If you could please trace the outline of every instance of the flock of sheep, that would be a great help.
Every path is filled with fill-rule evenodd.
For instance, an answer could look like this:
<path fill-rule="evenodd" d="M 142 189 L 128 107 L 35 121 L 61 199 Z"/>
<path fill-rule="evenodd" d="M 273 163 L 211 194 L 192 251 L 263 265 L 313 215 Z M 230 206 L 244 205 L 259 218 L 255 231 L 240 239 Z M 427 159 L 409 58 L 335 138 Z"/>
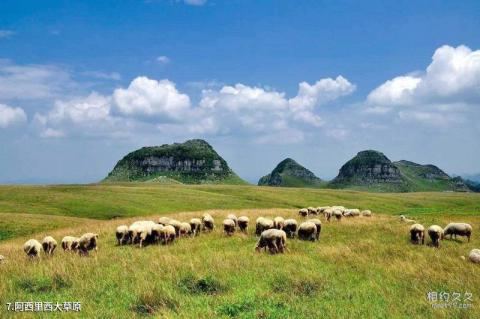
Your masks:
<path fill-rule="evenodd" d="M 151 221 L 137 221 L 130 225 L 122 225 L 117 227 L 116 232 L 117 245 L 133 244 L 141 247 L 147 244 L 162 244 L 166 245 L 172 243 L 175 239 L 187 236 L 194 237 L 199 235 L 202 231 L 209 232 L 215 229 L 213 217 L 206 212 L 201 218 L 193 218 L 188 222 L 182 222 L 166 217 L 161 217 L 157 222 Z M 285 252 L 287 238 L 296 238 L 313 241 L 319 240 L 322 224 L 318 218 L 311 218 L 299 224 L 295 219 L 286 219 L 279 216 L 272 219 L 261 217 L 257 218 L 255 226 L 255 234 L 260 237 L 255 247 L 256 251 L 268 250 L 273 254 Z M 342 217 L 371 216 L 371 211 L 367 210 L 361 212 L 357 209 L 348 209 L 342 206 L 334 206 L 332 207 L 310 207 L 299 210 L 299 215 L 303 217 L 323 214 L 328 222 L 333 215 L 339 221 Z M 222 222 L 223 232 L 228 236 L 233 235 L 237 229 L 241 232 L 246 233 L 248 229 L 250 221 L 246 215 L 238 217 L 230 213 Z"/>
<path fill-rule="evenodd" d="M 431 245 L 438 248 L 440 245 L 440 241 L 450 235 L 451 240 L 453 235 L 456 240 L 457 236 L 467 237 L 469 243 L 472 232 L 472 226 L 467 223 L 450 223 L 444 228 L 438 225 L 431 225 L 425 232 L 425 227 L 414 220 L 410 219 L 403 215 L 399 215 L 402 222 L 412 224 L 409 231 L 412 244 L 425 244 L 425 233 L 427 232 L 431 240 Z M 475 263 L 480 263 L 480 249 L 473 249 L 468 256 L 470 260 Z"/>
<path fill-rule="evenodd" d="M 90 233 L 86 233 L 79 237 L 67 236 L 63 237 L 61 244 L 64 251 L 78 251 L 80 255 L 84 256 L 88 254 L 90 250 L 97 250 L 98 234 Z M 46 255 L 52 256 L 54 252 L 57 247 L 57 242 L 54 238 L 50 236 L 46 236 L 41 242 L 35 239 L 30 239 L 23 245 L 23 249 L 27 256 L 32 258 L 40 255 L 42 249 Z"/>
<path fill-rule="evenodd" d="M 272 254 L 285 252 L 287 239 L 297 237 L 301 240 L 318 241 L 322 228 L 322 222 L 317 218 L 309 218 L 313 216 L 323 215 L 326 221 L 330 221 L 333 217 L 336 221 L 340 221 L 344 218 L 363 217 L 372 217 L 371 210 L 348 209 L 342 206 L 305 207 L 298 211 L 298 215 L 307 219 L 299 224 L 295 219 L 288 219 L 278 216 L 272 219 L 262 217 L 256 218 L 255 234 L 259 239 L 255 247 L 256 251 L 268 250 Z M 193 218 L 188 222 L 183 222 L 167 217 L 160 217 L 157 222 L 151 221 L 136 221 L 129 226 L 125 225 L 118 226 L 115 234 L 118 245 L 132 244 L 141 247 L 147 244 L 170 244 L 176 239 L 188 236 L 194 238 L 202 232 L 210 232 L 215 229 L 214 218 L 206 212 L 201 218 Z M 405 223 L 412 224 L 409 231 L 411 242 L 415 244 L 424 244 L 426 232 L 430 237 L 432 246 L 438 247 L 445 236 L 466 236 L 469 242 L 472 232 L 472 226 L 466 223 L 450 223 L 444 228 L 437 225 L 431 225 L 426 231 L 424 226 L 411 219 L 401 215 L 400 220 Z M 63 238 L 61 243 L 64 251 L 78 251 L 80 255 L 88 255 L 89 251 L 97 249 L 98 234 L 87 233 L 79 237 L 67 236 Z M 47 236 L 40 242 L 35 239 L 28 240 L 23 247 L 28 257 L 37 257 L 43 249 L 45 255 L 53 255 L 58 243 L 52 236 Z M 250 220 L 246 215 L 237 218 L 234 214 L 230 214 L 222 222 L 224 233 L 228 236 L 233 235 L 237 229 L 241 232 L 246 233 L 248 229 Z M 473 249 L 470 253 L 469 258 L 472 262 L 480 263 L 480 249 Z"/>

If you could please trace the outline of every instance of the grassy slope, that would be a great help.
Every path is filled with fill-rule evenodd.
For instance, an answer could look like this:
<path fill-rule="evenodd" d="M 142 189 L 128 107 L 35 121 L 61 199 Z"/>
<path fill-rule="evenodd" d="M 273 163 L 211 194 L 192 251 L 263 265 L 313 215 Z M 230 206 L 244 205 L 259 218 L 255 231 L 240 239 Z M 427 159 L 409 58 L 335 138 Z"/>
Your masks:
<path fill-rule="evenodd" d="M 170 318 L 210 318 L 214 317 L 269 318 L 340 318 L 351 316 L 359 318 L 406 318 L 410 317 L 439 318 L 479 318 L 480 274 L 478 266 L 462 261 L 459 257 L 480 246 L 480 195 L 461 193 L 419 193 L 393 194 L 363 193 L 351 191 L 239 186 L 204 185 L 199 186 L 140 184 L 73 186 L 16 186 L 0 187 L 0 229 L 11 237 L 20 236 L 0 243 L 0 254 L 7 256 L 7 263 L 0 266 L 0 304 L 17 300 L 54 301 L 78 300 L 83 303 L 82 318 L 133 318 L 147 311 Z M 325 223 L 320 243 L 306 243 L 290 240 L 288 244 L 290 251 L 282 256 L 257 255 L 252 252 L 256 239 L 251 233 L 247 236 L 237 234 L 232 238 L 225 238 L 218 229 L 213 233 L 194 239 L 182 239 L 170 247 L 115 247 L 113 231 L 117 225 L 139 219 L 106 220 L 66 217 L 62 215 L 107 219 L 119 214 L 123 216 L 148 215 L 152 218 L 165 214 L 173 215 L 182 220 L 201 215 L 197 210 L 220 208 L 229 210 L 213 211 L 218 227 L 228 211 L 249 215 L 253 221 L 258 215 L 296 217 L 296 208 L 311 205 L 334 204 L 373 209 L 375 218 L 347 220 L 341 223 Z M 59 239 L 66 235 L 77 235 L 87 231 L 99 232 L 101 238 L 99 252 L 88 258 L 82 258 L 59 251 L 52 259 L 42 258 L 41 262 L 27 262 L 20 248 L 27 237 L 41 238 L 48 233 Z M 451 221 L 466 221 L 475 226 L 471 243 L 444 241 L 440 250 L 408 244 L 408 225 L 401 224 L 392 215 L 404 213 L 427 225 L 434 223 L 444 225 Z M 468 291 L 474 294 L 474 309 L 433 310 L 424 296 L 429 291 Z"/>
<path fill-rule="evenodd" d="M 253 249 L 256 240 L 251 231 L 248 235 L 237 234 L 230 238 L 224 237 L 218 228 L 214 233 L 179 240 L 171 247 L 151 246 L 141 249 L 129 246 L 116 247 L 113 232 L 120 221 L 90 221 L 83 226 L 70 229 L 57 230 L 52 233 L 56 238 L 92 230 L 100 233 L 101 240 L 98 252 L 86 259 L 59 251 L 52 259 L 43 257 L 41 261 L 25 262 L 25 257 L 19 252 L 23 239 L 13 240 L 0 245 L 0 252 L 8 257 L 8 262 L 0 267 L 0 303 L 22 300 L 62 301 L 67 300 L 81 301 L 83 305 L 82 318 L 133 318 L 149 312 L 158 317 L 175 318 L 346 318 L 478 318 L 480 314 L 478 304 L 480 273 L 478 266 L 461 260 L 459 256 L 480 245 L 479 236 L 475 235 L 470 242 L 443 241 L 441 249 L 410 245 L 408 241 L 408 227 L 389 215 L 376 215 L 372 218 L 360 218 L 324 224 L 320 242 L 314 243 L 289 240 L 287 253 L 283 255 L 254 254 Z M 434 310 L 425 298 L 428 291 L 473 292 L 475 308 L 467 310 L 456 309 Z M 247 214 L 254 220 L 258 216 L 272 216 L 297 217 L 295 210 L 235 210 L 236 215 Z M 419 220 L 425 224 L 437 223 L 442 225 L 460 216 L 422 215 Z M 218 225 L 228 211 L 211 211 Z M 471 215 L 460 218 L 475 225 L 480 222 L 480 217 Z M 185 220 L 202 213 L 181 213 L 173 217 Z M 477 235 L 480 230 L 475 226 Z"/>

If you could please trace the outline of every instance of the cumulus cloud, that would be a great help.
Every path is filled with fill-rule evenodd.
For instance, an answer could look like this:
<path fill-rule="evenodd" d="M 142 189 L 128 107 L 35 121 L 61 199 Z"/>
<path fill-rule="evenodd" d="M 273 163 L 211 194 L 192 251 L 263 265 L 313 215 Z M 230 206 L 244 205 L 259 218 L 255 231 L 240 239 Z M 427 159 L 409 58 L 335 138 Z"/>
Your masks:
<path fill-rule="evenodd" d="M 432 61 L 425 71 L 412 75 L 399 76 L 387 81 L 375 89 L 367 96 L 365 111 L 370 113 L 385 114 L 392 112 L 401 120 L 422 122 L 437 125 L 445 125 L 449 123 L 459 123 L 465 120 L 464 114 L 480 106 L 480 50 L 474 51 L 465 46 L 452 47 L 446 45 L 437 49 L 433 55 Z"/>
<path fill-rule="evenodd" d="M 0 104 L 0 128 L 5 128 L 16 124 L 23 123 L 27 121 L 27 116 L 23 109 L 21 108 L 15 107 L 11 107 L 9 106 L 4 104 Z"/>
<path fill-rule="evenodd" d="M 116 89 L 113 94 L 113 98 L 118 111 L 122 114 L 127 116 L 154 117 L 158 120 L 168 121 L 181 119 L 190 108 L 190 99 L 188 95 L 180 93 L 176 88 L 174 83 L 168 80 L 153 80 L 146 77 L 138 77 L 130 83 L 129 88 L 123 89 Z"/>

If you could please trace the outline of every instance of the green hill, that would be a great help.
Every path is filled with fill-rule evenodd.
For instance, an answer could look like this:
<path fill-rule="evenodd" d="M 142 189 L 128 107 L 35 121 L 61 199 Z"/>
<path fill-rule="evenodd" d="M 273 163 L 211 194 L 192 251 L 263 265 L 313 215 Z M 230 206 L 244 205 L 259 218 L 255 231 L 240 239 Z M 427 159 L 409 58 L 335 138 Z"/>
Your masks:
<path fill-rule="evenodd" d="M 258 183 L 259 186 L 270 186 L 293 187 L 319 187 L 324 186 L 325 183 L 313 173 L 292 159 L 288 158 L 278 164 L 271 173 L 261 178 Z"/>
<path fill-rule="evenodd" d="M 470 191 L 469 187 L 465 184 L 461 178 L 453 178 L 437 167 L 431 164 L 423 165 L 404 160 L 392 162 L 382 153 L 374 150 L 367 150 L 358 153 L 357 155 L 342 166 L 337 177 L 329 183 L 328 187 L 389 192 L 407 192 L 430 191 Z"/>
<path fill-rule="evenodd" d="M 227 163 L 205 140 L 195 139 L 181 143 L 167 144 L 159 146 L 148 147 L 144 147 L 130 153 L 120 160 L 104 180 L 104 182 L 117 182 L 146 181 L 163 183 L 174 182 L 179 182 L 189 184 L 217 183 L 224 184 L 246 184 L 229 167 Z"/>

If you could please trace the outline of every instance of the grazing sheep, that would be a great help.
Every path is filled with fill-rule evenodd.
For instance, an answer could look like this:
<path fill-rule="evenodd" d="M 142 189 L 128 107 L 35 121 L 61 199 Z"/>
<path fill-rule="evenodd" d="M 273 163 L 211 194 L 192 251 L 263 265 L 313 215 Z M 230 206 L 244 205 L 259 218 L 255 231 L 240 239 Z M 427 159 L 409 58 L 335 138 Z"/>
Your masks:
<path fill-rule="evenodd" d="M 233 235 L 235 231 L 235 221 L 229 218 L 228 218 L 224 220 L 223 221 L 223 226 L 225 234 L 229 236 Z"/>
<path fill-rule="evenodd" d="M 157 224 L 152 221 L 137 221 L 132 224 L 129 229 L 129 233 L 131 240 L 132 244 L 134 244 L 138 243 L 139 247 L 143 247 L 143 243 L 153 242 L 152 230 Z"/>
<path fill-rule="evenodd" d="M 298 228 L 298 235 L 299 239 L 304 240 L 308 240 L 315 241 L 316 239 L 317 232 L 317 228 L 315 224 L 311 222 L 307 221 L 302 223 L 301 223 L 299 227 Z"/>
<path fill-rule="evenodd" d="M 472 249 L 469 254 L 469 259 L 474 263 L 480 263 L 480 249 Z"/>
<path fill-rule="evenodd" d="M 180 221 L 174 219 L 170 219 L 169 223 L 167 224 L 173 226 L 175 229 L 176 233 L 176 237 L 180 237 L 180 233 L 181 223 Z"/>
<path fill-rule="evenodd" d="M 406 218 L 406 216 L 402 215 L 400 215 L 400 216 L 400 221 L 404 222 L 405 223 L 411 223 L 413 224 L 418 223 L 414 220 Z"/>
<path fill-rule="evenodd" d="M 62 240 L 61 244 L 64 251 L 76 251 L 78 248 L 79 238 L 77 237 L 69 236 L 65 236 Z"/>
<path fill-rule="evenodd" d="M 256 235 L 261 235 L 261 233 L 265 230 L 274 228 L 274 223 L 271 219 L 260 217 L 259 217 L 256 222 Z"/>
<path fill-rule="evenodd" d="M 99 235 L 94 233 L 85 233 L 80 237 L 78 246 L 79 254 L 85 256 L 89 254 L 87 253 L 91 250 L 97 251 L 97 243 Z"/>
<path fill-rule="evenodd" d="M 164 226 L 169 225 L 171 219 L 168 217 L 160 217 L 158 220 L 158 224 L 160 224 Z"/>
<path fill-rule="evenodd" d="M 425 233 L 425 229 L 423 225 L 419 224 L 413 224 L 410 228 L 410 232 L 411 242 L 414 244 L 424 244 Z"/>
<path fill-rule="evenodd" d="M 357 209 L 346 209 L 343 213 L 344 216 L 347 217 L 356 217 L 360 216 L 360 211 Z"/>
<path fill-rule="evenodd" d="M 191 231 L 192 229 L 192 234 L 193 236 L 197 236 L 200 232 L 202 223 L 200 219 L 198 218 L 192 218 L 190 221 Z"/>
<path fill-rule="evenodd" d="M 361 213 L 362 216 L 366 217 L 370 217 L 372 216 L 372 212 L 369 210 L 363 210 Z"/>
<path fill-rule="evenodd" d="M 285 220 L 284 219 L 283 217 L 277 216 L 279 217 L 275 217 L 273 221 L 274 221 L 274 228 L 279 229 L 283 229 Z"/>
<path fill-rule="evenodd" d="M 295 238 L 298 226 L 297 221 L 294 219 L 286 219 L 284 223 L 284 227 L 283 229 L 286 233 L 288 238 Z"/>
<path fill-rule="evenodd" d="M 34 239 L 31 239 L 26 242 L 25 243 L 23 247 L 24 251 L 27 255 L 29 258 L 37 257 L 42 249 L 42 245 L 38 241 Z"/>
<path fill-rule="evenodd" d="M 308 215 L 308 210 L 307 208 L 303 208 L 299 210 L 298 214 L 303 217 L 307 217 Z"/>
<path fill-rule="evenodd" d="M 307 208 L 308 212 L 308 215 L 317 215 L 317 209 L 313 207 L 309 207 Z"/>
<path fill-rule="evenodd" d="M 57 246 L 57 242 L 54 238 L 50 236 L 46 236 L 42 241 L 42 246 L 45 253 L 45 254 L 49 255 L 53 255 L 54 252 Z"/>
<path fill-rule="evenodd" d="M 444 237 L 444 233 L 443 230 L 440 226 L 436 225 L 433 225 L 429 227 L 427 232 L 428 232 L 430 239 L 431 237 L 432 244 L 433 246 L 438 247 L 439 247 L 440 243 L 439 243 L 441 239 L 442 241 Z"/>
<path fill-rule="evenodd" d="M 164 226 L 162 233 L 163 243 L 164 244 L 166 245 L 173 242 L 175 240 L 176 236 L 176 232 L 174 227 L 170 225 L 166 225 L 168 226 Z"/>
<path fill-rule="evenodd" d="M 308 219 L 307 222 L 311 222 L 311 223 L 315 224 L 316 228 L 316 240 L 319 240 L 320 235 L 321 231 L 322 225 L 321 221 L 318 219 Z"/>
<path fill-rule="evenodd" d="M 332 206 L 331 208 L 333 211 L 338 210 L 343 214 L 346 209 L 344 206 Z"/>
<path fill-rule="evenodd" d="M 232 214 L 227 214 L 229 215 L 225 218 L 233 220 L 235 224 L 235 227 L 239 226 L 238 225 L 238 217 L 237 219 L 236 215 Z"/>
<path fill-rule="evenodd" d="M 214 222 L 214 220 L 212 216 L 209 215 L 207 216 L 202 217 L 202 225 L 203 230 L 209 232 L 213 231 L 215 227 Z"/>
<path fill-rule="evenodd" d="M 156 225 L 152 225 L 151 234 L 151 240 L 152 242 L 157 244 L 160 243 L 161 238 L 162 238 L 163 231 L 165 227 L 164 225 L 160 224 L 154 224 Z"/>
<path fill-rule="evenodd" d="M 333 209 L 329 208 L 328 208 L 324 210 L 323 211 L 324 216 L 327 221 L 331 221 L 330 220 L 333 215 Z"/>
<path fill-rule="evenodd" d="M 248 226 L 249 222 L 249 218 L 246 216 L 240 216 L 238 219 L 238 224 L 240 231 L 245 232 L 247 231 Z"/>
<path fill-rule="evenodd" d="M 464 223 L 449 223 L 444 229 L 444 236 L 450 235 L 450 239 L 452 239 L 452 235 L 456 237 L 454 237 L 456 240 L 457 235 L 462 236 L 466 236 L 468 240 L 469 243 L 472 231 L 472 227 L 470 224 Z"/>
<path fill-rule="evenodd" d="M 318 215 L 323 214 L 324 214 L 325 210 L 330 208 L 330 206 L 324 206 L 322 207 L 317 207 L 317 213 Z"/>
<path fill-rule="evenodd" d="M 192 230 L 190 224 L 186 222 L 182 222 L 181 224 L 180 222 L 179 233 L 179 237 L 182 237 L 187 236 L 192 234 Z"/>
<path fill-rule="evenodd" d="M 259 252 L 264 249 L 268 248 L 271 254 L 282 253 L 285 251 L 286 245 L 286 234 L 283 230 L 273 229 L 269 229 L 262 232 L 258 241 L 255 248 L 256 251 Z"/>
<path fill-rule="evenodd" d="M 343 215 L 342 210 L 336 209 L 334 210 L 333 211 L 333 215 L 336 219 L 337 221 L 341 221 Z"/>
<path fill-rule="evenodd" d="M 129 238 L 129 229 L 127 225 L 121 225 L 116 228 L 116 235 L 117 243 L 118 245 L 122 245 L 126 244 L 130 241 Z"/>

